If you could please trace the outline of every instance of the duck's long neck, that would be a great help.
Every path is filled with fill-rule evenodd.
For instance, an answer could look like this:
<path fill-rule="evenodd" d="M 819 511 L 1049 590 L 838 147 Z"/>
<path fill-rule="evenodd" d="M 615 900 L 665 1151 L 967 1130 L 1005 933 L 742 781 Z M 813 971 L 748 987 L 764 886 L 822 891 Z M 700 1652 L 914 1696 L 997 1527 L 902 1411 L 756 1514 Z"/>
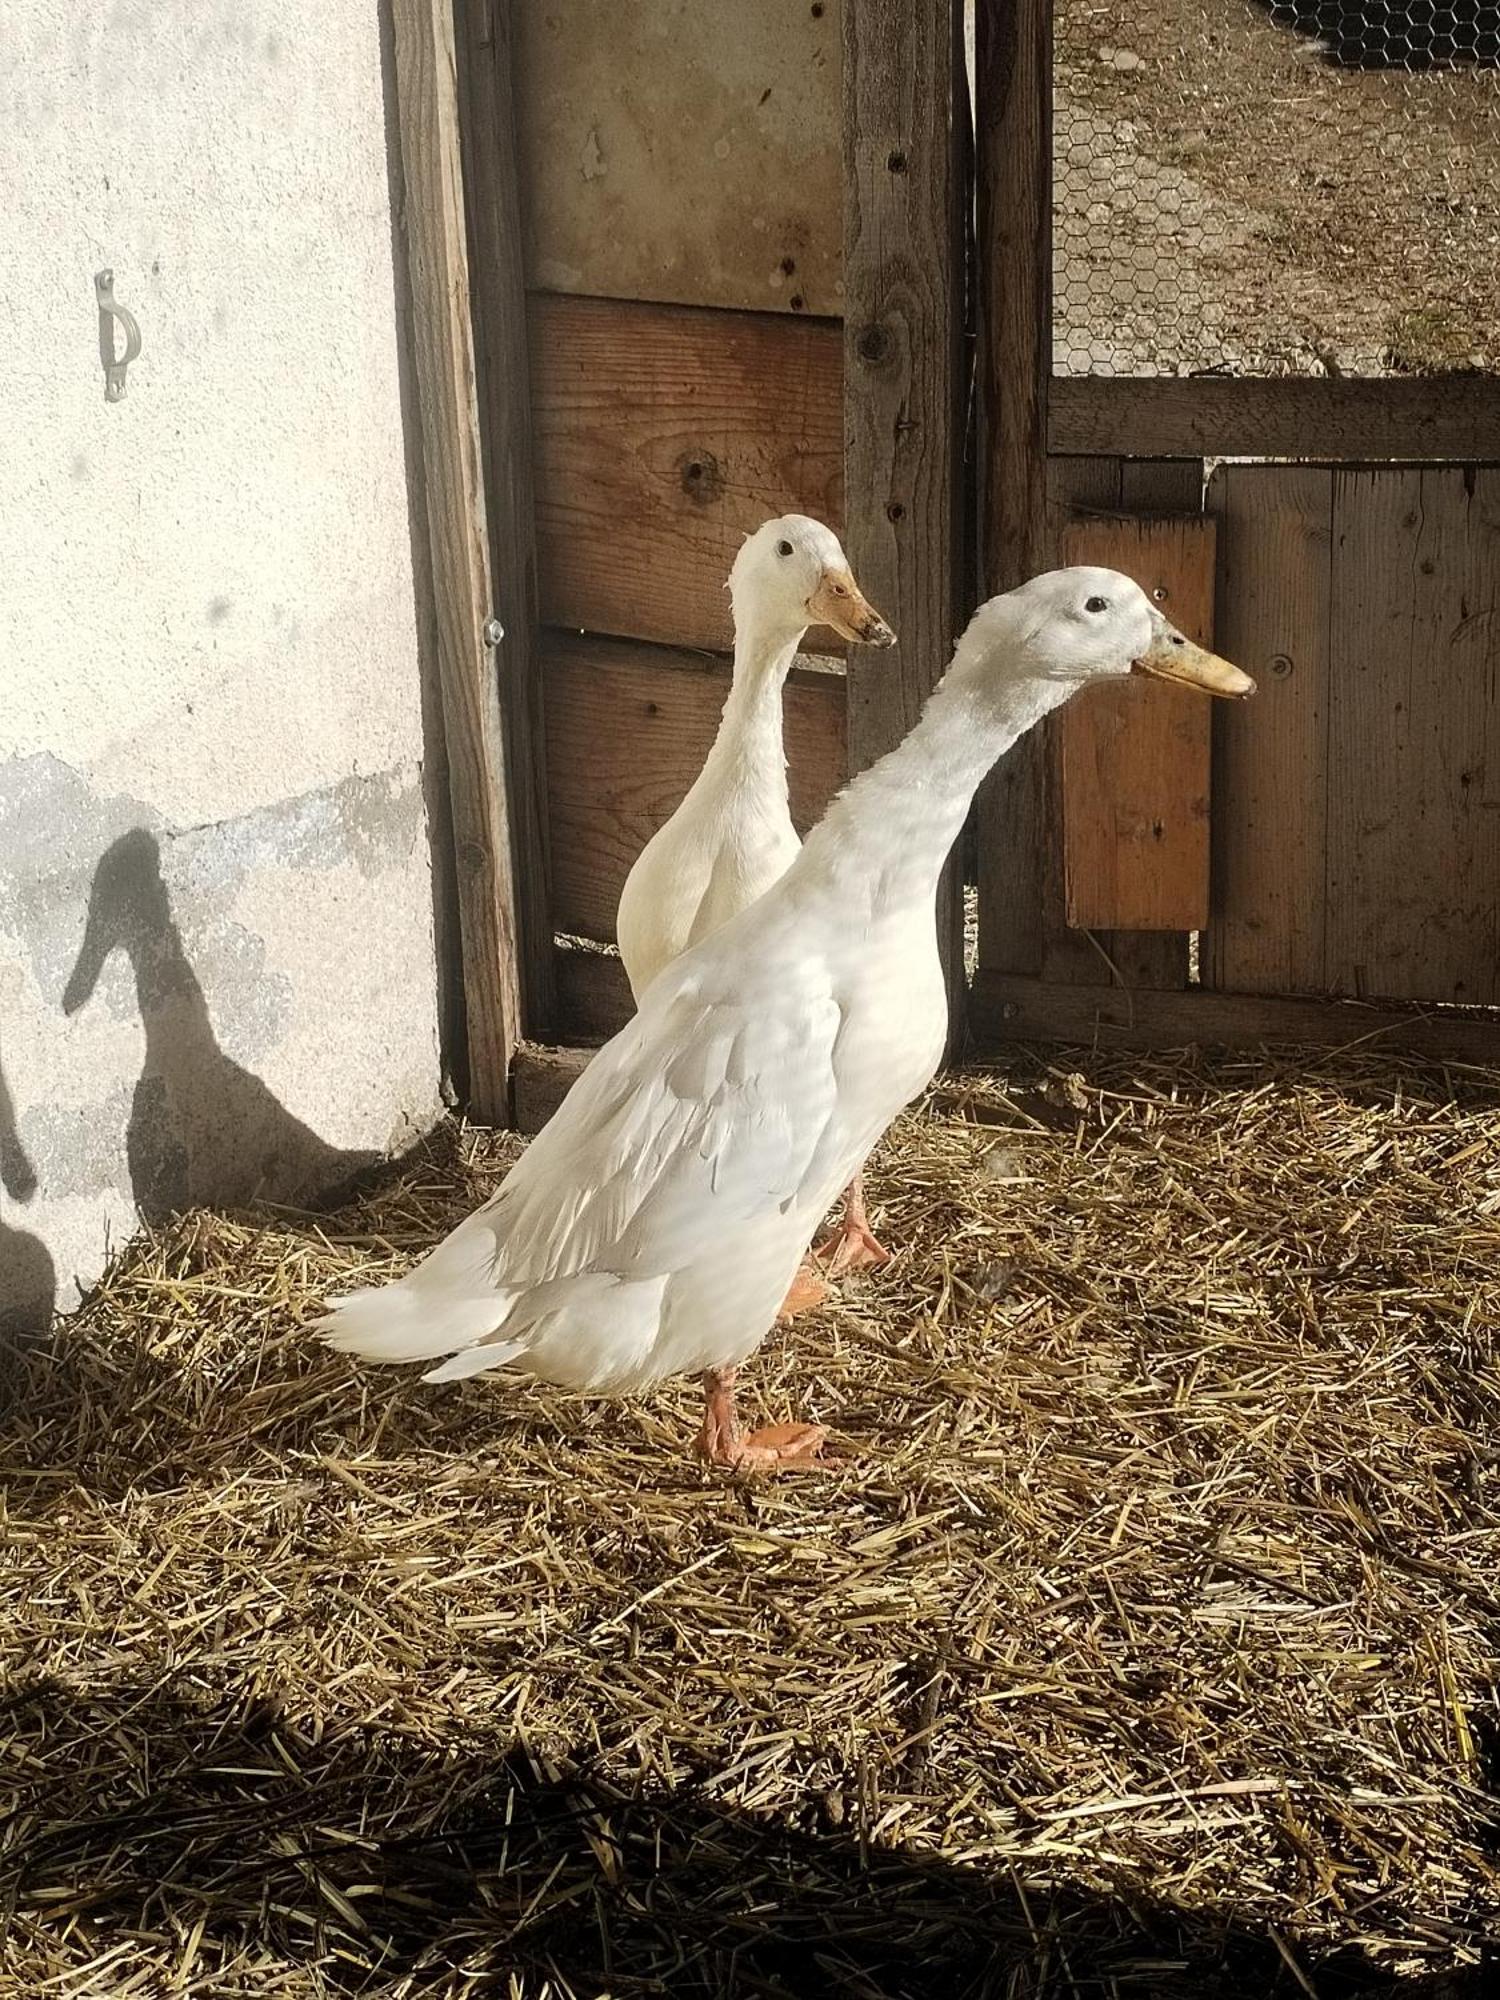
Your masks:
<path fill-rule="evenodd" d="M 694 789 L 717 792 L 742 785 L 786 805 L 787 792 L 782 713 L 783 686 L 800 644 L 802 632 L 772 632 L 737 607 L 733 677 L 715 740 Z"/>
<path fill-rule="evenodd" d="M 1027 676 L 997 688 L 975 686 L 966 675 L 950 673 L 930 697 L 920 721 L 901 744 L 852 782 L 809 837 L 799 868 L 810 882 L 822 876 L 846 905 L 852 901 L 877 919 L 884 910 L 930 898 L 980 782 L 1012 744 L 1068 696 L 1068 684 Z"/>

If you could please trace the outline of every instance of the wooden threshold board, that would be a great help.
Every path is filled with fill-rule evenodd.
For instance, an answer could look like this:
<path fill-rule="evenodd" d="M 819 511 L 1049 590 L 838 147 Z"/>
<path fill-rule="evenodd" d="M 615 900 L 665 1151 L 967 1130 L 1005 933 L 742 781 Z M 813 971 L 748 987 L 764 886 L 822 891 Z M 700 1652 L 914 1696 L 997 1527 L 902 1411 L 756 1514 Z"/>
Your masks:
<path fill-rule="evenodd" d="M 583 943 L 557 942 L 554 963 L 559 1003 L 559 1041 L 593 1042 L 608 1039 L 629 1021 L 636 1009 L 623 963 L 618 955 Z"/>
<path fill-rule="evenodd" d="M 981 972 L 972 988 L 970 1014 L 971 1049 L 981 1054 L 1013 1042 L 1056 1042 L 1124 1048 L 1174 1049 L 1195 1045 L 1241 1047 L 1287 1042 L 1332 1050 L 1355 1045 L 1485 1066 L 1500 1065 L 1500 1009 L 1491 1014 L 1368 1005 L 1356 1001 L 1224 993 L 1201 988 L 1176 991 L 1054 984 Z"/>
<path fill-rule="evenodd" d="M 1055 454 L 1274 459 L 1387 463 L 1404 460 L 1467 463 L 1500 459 L 1500 397 L 1494 376 L 1463 374 L 1422 378 L 1057 377 L 1049 384 L 1047 446 Z"/>
<path fill-rule="evenodd" d="M 1166 1050 L 1198 1046 L 1238 1048 L 1282 1044 L 1331 1053 L 1356 1047 L 1487 1068 L 1500 1067 L 1500 1010 L 1492 1016 L 1370 1006 L 1359 1002 L 1228 994 L 1202 990 L 1156 991 L 1058 985 L 981 973 L 974 984 L 970 1012 L 970 1060 L 983 1061 L 1020 1042 Z M 548 1047 L 525 1043 L 517 1051 L 513 1071 L 512 1096 L 514 1123 L 525 1134 L 535 1133 L 549 1120 L 597 1050 L 591 1046 Z"/>

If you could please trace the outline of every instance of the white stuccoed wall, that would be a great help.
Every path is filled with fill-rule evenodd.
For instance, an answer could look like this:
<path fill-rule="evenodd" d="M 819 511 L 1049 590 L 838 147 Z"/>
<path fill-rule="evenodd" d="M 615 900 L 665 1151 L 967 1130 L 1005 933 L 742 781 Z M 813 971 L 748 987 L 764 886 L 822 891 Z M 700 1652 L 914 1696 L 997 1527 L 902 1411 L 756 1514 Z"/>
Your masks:
<path fill-rule="evenodd" d="M 405 1145 L 438 1114 L 437 990 L 422 715 L 421 497 L 408 491 L 388 145 L 388 30 L 380 0 L 8 0 L 0 26 L 0 1009 L 0 1315 L 33 1317 L 48 1289 L 66 1307 L 146 1213 L 187 1201 L 309 1196 L 362 1160 Z M 106 405 L 92 279 L 106 266 L 144 341 L 122 403 Z"/>

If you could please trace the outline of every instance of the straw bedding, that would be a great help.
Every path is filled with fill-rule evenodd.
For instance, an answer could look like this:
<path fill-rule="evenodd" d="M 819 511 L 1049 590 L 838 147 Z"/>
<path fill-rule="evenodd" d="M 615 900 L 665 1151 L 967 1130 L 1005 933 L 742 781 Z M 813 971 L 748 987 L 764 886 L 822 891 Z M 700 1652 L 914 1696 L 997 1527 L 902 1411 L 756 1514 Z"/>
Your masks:
<path fill-rule="evenodd" d="M 1500 1911 L 1500 1431 L 1500 1079 L 1351 1057 L 1303 1065 L 1055 1055 L 949 1079 L 889 1137 L 871 1174 L 878 1223 L 902 1257 L 771 1342 L 745 1379 L 764 1419 L 812 1414 L 834 1425 L 843 1465 L 771 1484 L 728 1481 L 691 1462 L 695 1385 L 599 1406 L 507 1379 L 442 1390 L 325 1355 L 299 1327 L 328 1287 L 402 1267 L 496 1182 L 515 1142 L 455 1131 L 333 1218 L 191 1216 L 131 1248 L 83 1312 L 11 1366 L 3 1428 L 1 1983 L 6 1996 L 473 1995 L 1174 1995 L 1478 1994 Z"/>

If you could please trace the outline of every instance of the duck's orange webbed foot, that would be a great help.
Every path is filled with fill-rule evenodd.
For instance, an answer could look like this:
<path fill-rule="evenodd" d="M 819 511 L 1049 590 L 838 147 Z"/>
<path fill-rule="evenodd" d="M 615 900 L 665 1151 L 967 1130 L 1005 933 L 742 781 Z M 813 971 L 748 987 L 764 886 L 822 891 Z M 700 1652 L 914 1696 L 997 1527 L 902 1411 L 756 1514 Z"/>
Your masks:
<path fill-rule="evenodd" d="M 794 1422 L 770 1425 L 746 1436 L 740 1432 L 734 1409 L 733 1390 L 737 1369 L 707 1370 L 704 1376 L 706 1398 L 704 1419 L 697 1445 L 698 1455 L 709 1463 L 735 1469 L 761 1471 L 814 1469 L 820 1467 L 820 1451 L 828 1434 L 825 1426 Z"/>
<path fill-rule="evenodd" d="M 813 1254 L 819 1265 L 834 1277 L 847 1271 L 875 1267 L 890 1261 L 892 1254 L 876 1237 L 870 1227 L 862 1196 L 862 1175 L 858 1175 L 846 1192 L 842 1221 L 824 1241 L 816 1246 Z"/>
<path fill-rule="evenodd" d="M 829 1288 L 810 1259 L 804 1259 L 777 1314 L 778 1321 L 785 1322 L 800 1314 L 814 1309 L 825 1301 L 829 1293 Z"/>

